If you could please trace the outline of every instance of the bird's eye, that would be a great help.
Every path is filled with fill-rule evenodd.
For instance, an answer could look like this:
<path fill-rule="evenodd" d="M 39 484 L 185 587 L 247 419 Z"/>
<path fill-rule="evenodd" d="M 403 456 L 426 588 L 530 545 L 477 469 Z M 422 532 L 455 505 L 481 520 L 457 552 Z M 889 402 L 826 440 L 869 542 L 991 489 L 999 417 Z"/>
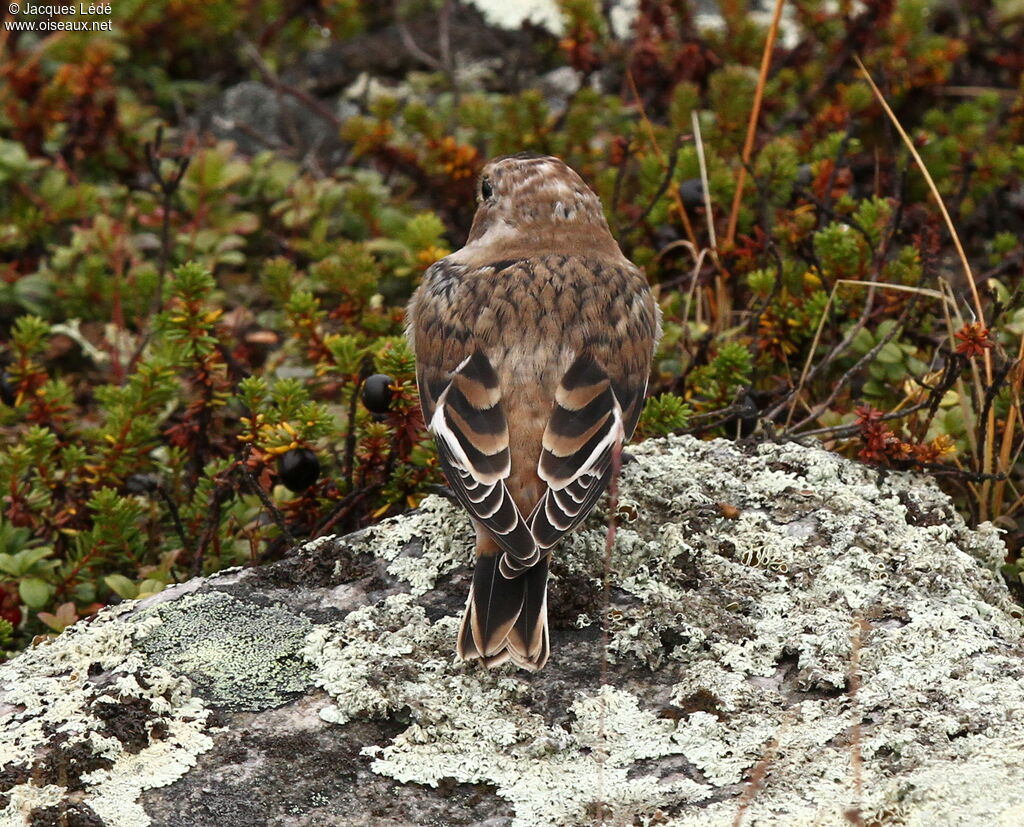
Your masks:
<path fill-rule="evenodd" d="M 489 200 L 493 195 L 493 189 L 489 180 L 485 178 L 481 182 L 480 189 L 481 197 L 485 200 Z"/>

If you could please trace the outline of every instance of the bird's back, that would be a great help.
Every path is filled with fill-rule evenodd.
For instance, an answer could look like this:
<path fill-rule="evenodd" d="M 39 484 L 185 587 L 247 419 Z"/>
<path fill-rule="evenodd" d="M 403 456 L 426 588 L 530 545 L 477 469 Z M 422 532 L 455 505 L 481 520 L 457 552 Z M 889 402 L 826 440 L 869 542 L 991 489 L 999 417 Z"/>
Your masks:
<path fill-rule="evenodd" d="M 588 348 L 616 380 L 617 374 L 627 381 L 648 376 L 654 321 L 654 307 L 634 307 L 634 299 L 647 286 L 640 271 L 626 262 L 616 263 L 570 255 L 551 255 L 496 263 L 462 272 L 445 292 L 446 317 L 457 323 L 447 331 L 458 344 L 449 357 L 451 371 L 474 346 L 482 349 L 499 377 L 504 408 L 515 413 L 508 417 L 511 458 L 510 492 L 524 513 L 530 512 L 544 490 L 536 471 L 543 434 L 549 419 L 558 383 L 578 354 Z M 427 281 L 418 305 L 439 292 Z M 617 329 L 635 328 L 627 338 L 609 335 Z M 451 280 L 451 273 L 438 278 Z"/>

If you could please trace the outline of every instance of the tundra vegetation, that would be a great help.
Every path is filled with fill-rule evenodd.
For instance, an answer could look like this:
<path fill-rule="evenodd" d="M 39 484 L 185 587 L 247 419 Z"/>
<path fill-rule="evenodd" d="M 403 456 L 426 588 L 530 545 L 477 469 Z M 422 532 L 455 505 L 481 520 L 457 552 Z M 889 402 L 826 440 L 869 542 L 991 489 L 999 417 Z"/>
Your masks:
<path fill-rule="evenodd" d="M 112 602 L 147 595 L 195 575 L 281 558 L 301 538 L 346 532 L 410 508 L 442 482 L 418 408 L 411 356 L 403 339 L 404 305 L 426 267 L 463 243 L 473 214 L 475 176 L 487 158 L 524 149 L 561 156 L 594 185 L 625 254 L 645 268 L 665 314 L 665 329 L 640 430 L 642 439 L 673 433 L 747 440 L 811 440 L 880 467 L 934 474 L 971 522 L 992 521 L 1006 532 L 1005 576 L 1020 595 L 1019 523 L 1024 497 L 1021 385 L 1024 188 L 1024 15 L 1010 2 L 790 0 L 780 23 L 729 1 L 713 21 L 683 0 L 643 0 L 628 27 L 593 0 L 560 0 L 561 34 L 530 25 L 502 31 L 456 0 L 183 3 L 124 0 L 113 5 L 111 32 L 0 32 L 0 648 L 8 655 Z"/>

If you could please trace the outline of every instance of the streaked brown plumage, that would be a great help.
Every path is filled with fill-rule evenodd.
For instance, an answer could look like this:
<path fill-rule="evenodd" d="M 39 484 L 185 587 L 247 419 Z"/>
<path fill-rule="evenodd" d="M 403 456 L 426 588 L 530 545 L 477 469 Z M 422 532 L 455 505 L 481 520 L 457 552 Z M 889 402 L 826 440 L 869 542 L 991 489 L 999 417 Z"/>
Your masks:
<path fill-rule="evenodd" d="M 641 271 L 623 256 L 605 221 L 599 199 L 575 172 L 557 158 L 521 154 L 493 160 L 482 170 L 476 214 L 466 246 L 431 266 L 408 308 L 408 332 L 417 357 L 417 378 L 424 417 L 436 437 L 441 463 L 452 489 L 473 518 L 477 535 L 477 564 L 457 647 L 460 656 L 493 666 L 510 659 L 523 668 L 539 670 L 549 657 L 545 585 L 551 547 L 585 518 L 609 483 L 613 450 L 632 435 L 643 404 L 654 346 L 660 334 L 660 313 Z"/>

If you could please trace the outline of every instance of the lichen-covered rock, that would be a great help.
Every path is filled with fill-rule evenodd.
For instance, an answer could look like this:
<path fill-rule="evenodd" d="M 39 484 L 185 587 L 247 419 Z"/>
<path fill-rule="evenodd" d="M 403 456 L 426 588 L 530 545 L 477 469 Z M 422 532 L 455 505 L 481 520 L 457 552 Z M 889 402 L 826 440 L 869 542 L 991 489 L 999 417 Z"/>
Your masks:
<path fill-rule="evenodd" d="M 432 498 L 421 509 L 346 538 L 314 541 L 275 566 L 223 574 L 104 612 L 0 667 L 0 824 L 158 825 L 605 824 L 729 825 L 741 812 L 750 824 L 843 824 L 858 809 L 865 823 L 1016 824 L 1024 822 L 1024 788 L 1018 783 L 1024 740 L 1017 718 L 1024 703 L 1024 651 L 1020 614 L 997 573 L 1004 551 L 993 527 L 968 530 L 931 481 L 902 474 L 884 475 L 817 449 L 791 445 L 739 446 L 683 438 L 643 443 L 623 471 L 607 604 L 604 594 L 606 512 L 559 547 L 551 584 L 552 659 L 540 674 L 456 662 L 452 646 L 470 575 L 471 531 L 459 508 Z"/>

